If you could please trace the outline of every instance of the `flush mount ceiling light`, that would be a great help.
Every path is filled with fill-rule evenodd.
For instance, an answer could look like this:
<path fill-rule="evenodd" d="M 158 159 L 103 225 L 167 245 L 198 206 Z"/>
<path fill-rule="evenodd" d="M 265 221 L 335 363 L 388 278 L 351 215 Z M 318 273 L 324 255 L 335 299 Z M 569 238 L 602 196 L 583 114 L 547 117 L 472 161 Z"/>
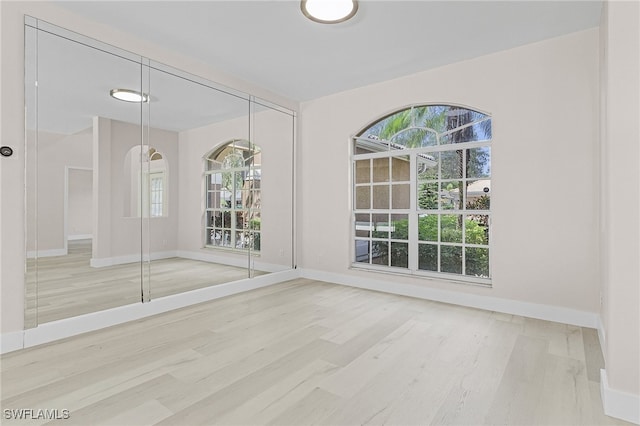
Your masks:
<path fill-rule="evenodd" d="M 358 9 L 358 4 L 356 0 L 302 0 L 300 6 L 303 13 L 306 17 L 316 22 L 321 23 L 330 24 L 343 22 L 353 17 Z"/>
<path fill-rule="evenodd" d="M 111 89 L 110 92 L 110 96 L 121 101 L 139 103 L 144 102 L 148 102 L 149 98 L 148 95 L 137 91 L 125 89 Z"/>

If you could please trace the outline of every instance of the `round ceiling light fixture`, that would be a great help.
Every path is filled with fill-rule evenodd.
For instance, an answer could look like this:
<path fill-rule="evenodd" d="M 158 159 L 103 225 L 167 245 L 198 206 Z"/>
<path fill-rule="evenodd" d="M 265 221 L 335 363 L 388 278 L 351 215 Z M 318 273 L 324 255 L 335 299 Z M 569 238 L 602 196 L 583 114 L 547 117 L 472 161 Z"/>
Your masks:
<path fill-rule="evenodd" d="M 147 94 L 132 90 L 126 89 L 111 89 L 110 92 L 110 96 L 116 99 L 127 102 L 139 103 L 144 102 L 148 102 L 149 98 Z"/>
<path fill-rule="evenodd" d="M 356 0 L 301 0 L 300 6 L 303 13 L 307 18 L 319 23 L 329 24 L 338 23 L 346 21 L 354 16 L 358 9 L 358 4 Z"/>

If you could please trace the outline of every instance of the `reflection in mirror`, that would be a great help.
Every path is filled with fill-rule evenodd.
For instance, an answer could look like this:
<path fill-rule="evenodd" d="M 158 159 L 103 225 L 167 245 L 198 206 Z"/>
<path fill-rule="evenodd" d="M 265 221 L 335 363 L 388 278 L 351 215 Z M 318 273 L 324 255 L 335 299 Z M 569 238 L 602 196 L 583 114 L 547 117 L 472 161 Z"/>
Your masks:
<path fill-rule="evenodd" d="M 168 165 L 162 153 L 151 147 L 145 145 L 132 147 L 125 157 L 124 166 L 123 191 L 124 201 L 124 217 L 162 217 L 167 215 L 168 196 L 167 195 Z"/>
<path fill-rule="evenodd" d="M 293 112 L 234 90 L 47 24 L 47 32 L 25 25 L 27 81 L 25 91 L 27 106 L 27 288 L 26 309 L 28 326 L 97 311 L 292 268 L 294 264 L 293 235 L 293 172 L 295 117 Z M 116 89 L 126 89 L 139 95 L 139 102 L 125 102 L 112 96 Z"/>
<path fill-rule="evenodd" d="M 141 61 L 132 61 L 129 53 L 71 41 L 67 32 L 63 38 L 50 29 L 43 31 L 27 25 L 25 34 L 30 34 L 25 47 L 26 67 L 33 79 L 26 78 L 25 94 L 27 119 L 26 150 L 29 157 L 26 166 L 27 266 L 26 283 L 27 307 L 37 305 L 37 309 L 26 309 L 26 327 L 141 301 L 141 267 L 111 269 L 114 259 L 140 262 L 140 223 L 120 223 L 122 208 L 119 203 L 123 198 L 121 184 L 122 162 L 113 161 L 132 147 L 141 143 L 139 137 L 123 137 L 123 128 L 139 127 L 141 112 L 140 104 L 120 102 L 109 96 L 110 89 L 123 87 L 140 90 Z M 127 241 L 118 238 L 127 235 Z"/>

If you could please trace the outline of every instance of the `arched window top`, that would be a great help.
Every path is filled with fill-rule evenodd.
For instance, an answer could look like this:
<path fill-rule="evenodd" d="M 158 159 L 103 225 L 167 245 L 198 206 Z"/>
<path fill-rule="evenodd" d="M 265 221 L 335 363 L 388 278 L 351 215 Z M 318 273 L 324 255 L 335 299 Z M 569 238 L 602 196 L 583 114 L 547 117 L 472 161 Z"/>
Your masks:
<path fill-rule="evenodd" d="M 487 141 L 492 139 L 491 120 L 491 115 L 474 110 L 454 105 L 419 105 L 397 111 L 378 120 L 358 133 L 355 139 L 356 151 L 360 148 L 370 151 L 381 151 L 411 148 L 431 147 L 440 145 L 479 141 Z"/>
<path fill-rule="evenodd" d="M 239 139 L 235 139 L 223 144 L 212 151 L 206 157 L 206 169 L 210 171 L 214 170 L 238 168 L 253 166 L 259 166 L 261 162 L 260 159 L 260 147 L 246 140 Z"/>

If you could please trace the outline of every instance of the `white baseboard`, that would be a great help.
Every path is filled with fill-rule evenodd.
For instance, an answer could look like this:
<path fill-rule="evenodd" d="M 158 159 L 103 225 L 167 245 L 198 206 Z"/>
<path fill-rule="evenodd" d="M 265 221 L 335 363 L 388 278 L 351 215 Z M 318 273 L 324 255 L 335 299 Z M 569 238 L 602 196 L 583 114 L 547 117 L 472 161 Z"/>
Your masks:
<path fill-rule="evenodd" d="M 609 387 L 606 369 L 601 369 L 601 376 L 600 380 L 601 388 L 601 394 L 604 411 L 606 415 L 640 425 L 640 395 L 636 395 L 616 390 Z"/>
<path fill-rule="evenodd" d="M 2 353 L 9 352 L 42 344 L 115 325 L 200 303 L 243 292 L 272 285 L 299 277 L 299 270 L 290 270 L 286 271 L 263 275 L 257 277 L 195 290 L 151 300 L 147 303 L 138 303 L 42 324 L 34 328 L 22 331 L 2 334 Z"/>
<path fill-rule="evenodd" d="M 317 270 L 301 269 L 301 277 L 366 289 L 401 295 L 470 307 L 556 322 L 590 328 L 597 328 L 599 316 L 595 313 L 576 310 L 568 308 L 479 295 L 436 289 L 427 287 L 356 276 L 332 273 Z"/>
<path fill-rule="evenodd" d="M 246 268 L 248 265 L 248 259 L 246 254 L 243 256 L 224 256 L 214 253 L 199 251 L 191 251 L 179 250 L 177 253 L 177 257 L 195 260 L 222 264 L 232 266 Z M 268 272 L 272 273 L 290 270 L 290 267 L 263 262 L 256 257 L 251 259 L 253 268 L 259 271 Z"/>
<path fill-rule="evenodd" d="M 64 256 L 68 254 L 67 249 L 63 248 L 58 249 L 54 249 L 33 251 L 27 251 L 27 258 L 32 259 L 36 258 L 36 254 L 38 258 L 49 257 L 60 256 Z"/>
<path fill-rule="evenodd" d="M 132 263 L 141 262 L 141 258 L 144 261 L 165 259 L 174 257 L 178 257 L 177 251 L 165 251 L 161 252 L 155 252 L 150 255 L 141 256 L 140 254 L 136 254 L 104 258 L 91 258 L 90 263 L 90 267 L 98 268 L 118 265 Z"/>
<path fill-rule="evenodd" d="M 0 353 L 4 354 L 5 353 L 10 352 L 24 348 L 24 331 L 17 331 L 13 332 L 3 333 L 0 337 Z"/>
<path fill-rule="evenodd" d="M 74 235 L 68 235 L 67 239 L 70 241 L 77 240 L 93 239 L 93 235 L 91 234 L 78 234 Z"/>

